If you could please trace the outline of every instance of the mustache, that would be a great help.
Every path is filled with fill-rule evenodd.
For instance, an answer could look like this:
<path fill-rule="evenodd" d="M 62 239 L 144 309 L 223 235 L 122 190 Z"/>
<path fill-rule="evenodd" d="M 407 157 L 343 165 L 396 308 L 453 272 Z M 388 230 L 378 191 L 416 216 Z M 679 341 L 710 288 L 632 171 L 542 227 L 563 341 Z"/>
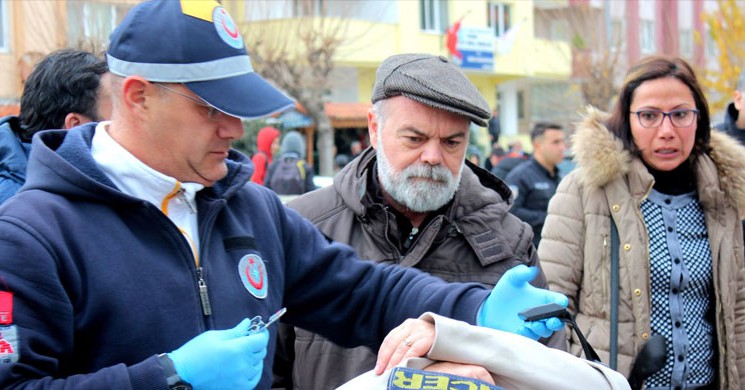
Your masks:
<path fill-rule="evenodd" d="M 448 169 L 441 165 L 436 165 L 416 164 L 418 165 L 413 165 L 406 168 L 402 171 L 401 175 L 404 179 L 419 178 L 424 178 L 444 182 L 451 179 L 451 175 Z"/>

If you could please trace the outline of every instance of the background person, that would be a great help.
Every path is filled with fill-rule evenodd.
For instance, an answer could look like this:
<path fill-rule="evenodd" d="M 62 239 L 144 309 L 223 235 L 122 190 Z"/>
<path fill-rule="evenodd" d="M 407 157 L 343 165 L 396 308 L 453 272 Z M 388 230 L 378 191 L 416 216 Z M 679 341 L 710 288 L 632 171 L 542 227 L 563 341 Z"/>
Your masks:
<path fill-rule="evenodd" d="M 745 108 L 745 70 L 743 70 L 740 75 L 738 80 L 736 89 L 733 94 L 733 102 L 728 105 L 725 114 L 724 121 L 714 126 L 715 129 L 722 131 L 734 138 L 738 140 L 740 144 L 745 145 L 745 115 L 739 115 Z M 743 219 L 743 229 L 745 234 L 745 219 Z M 745 218 L 745 215 L 741 216 Z"/>
<path fill-rule="evenodd" d="M 509 144 L 509 148 L 506 154 L 500 158 L 497 164 L 492 168 L 491 173 L 503 180 L 508 176 L 512 169 L 513 169 L 527 160 L 530 156 L 526 155 L 522 149 L 522 144 L 518 139 Z"/>
<path fill-rule="evenodd" d="M 496 144 L 492 149 L 487 159 L 485 160 L 484 169 L 491 172 L 497 165 L 501 159 L 505 156 L 506 153 L 502 147 Z"/>
<path fill-rule="evenodd" d="M 425 54 L 401 54 L 387 58 L 378 68 L 373 89 L 373 107 L 367 115 L 371 146 L 335 176 L 333 185 L 295 199 L 288 204 L 315 224 L 327 237 L 355 248 L 361 256 L 380 263 L 414 267 L 449 281 L 476 282 L 490 286 L 502 277 L 505 271 L 519 264 L 538 265 L 530 228 L 508 212 L 510 207 L 510 192 L 506 185 L 484 170 L 465 161 L 469 143 L 469 124 L 484 125 L 489 116 L 488 104 L 459 68 L 441 57 Z M 366 347 L 347 349 L 309 331 L 282 326 L 282 348 L 275 364 L 275 386 L 299 389 L 332 389 L 374 367 L 376 352 Z M 552 338 L 552 345 L 566 348 L 562 334 Z M 542 274 L 533 283 L 540 288 L 548 286 Z"/>
<path fill-rule="evenodd" d="M 249 318 L 260 315 L 264 320 L 284 306 L 288 310 L 282 320 L 324 334 L 340 344 L 378 346 L 386 333 L 407 319 L 428 311 L 537 338 L 562 327 L 557 318 L 527 323 L 516 317 L 519 310 L 549 301 L 566 304 L 566 297 L 527 285 L 538 269 L 514 267 L 491 292 L 475 284 L 450 284 L 414 270 L 360 261 L 348 246 L 330 242 L 309 222 L 285 207 L 271 190 L 248 182 L 252 169 L 249 159 L 229 147 L 244 134 L 240 118 L 260 118 L 292 107 L 295 103 L 253 72 L 242 39 L 229 15 L 216 1 L 180 2 L 165 0 L 137 4 L 112 34 L 107 59 L 112 74 L 113 120 L 62 131 L 44 131 L 34 138 L 27 185 L 0 210 L 0 346 L 0 388 L 111 388 L 115 389 L 218 388 L 269 388 L 276 328 L 253 332 Z M 381 347 L 398 352 L 378 361 L 378 368 L 396 364 L 399 359 L 424 354 L 431 347 L 433 333 L 412 325 Z"/>
<path fill-rule="evenodd" d="M 301 134 L 296 131 L 289 131 L 282 138 L 280 146 L 280 154 L 278 158 L 273 161 L 268 170 L 265 180 L 264 185 L 281 195 L 299 195 L 314 190 L 313 175 L 312 167 L 305 160 L 305 142 Z"/>
<path fill-rule="evenodd" d="M 733 100 L 727 107 L 725 114 L 724 121 L 715 125 L 714 128 L 722 131 L 734 138 L 738 140 L 741 144 L 745 145 L 745 115 L 739 115 L 745 108 L 745 70 L 743 70 L 739 76 L 736 88 L 733 94 Z"/>
<path fill-rule="evenodd" d="M 9 116 L 0 119 L 0 203 L 4 202 L 18 191 L 25 181 L 27 164 L 33 135 L 41 130 L 52 129 L 68 129 L 91 121 L 96 122 L 109 118 L 111 114 L 110 92 L 102 78 L 106 77 L 108 69 L 105 61 L 88 52 L 70 49 L 63 49 L 47 55 L 35 66 L 26 80 L 21 98 L 19 117 Z"/>
<path fill-rule="evenodd" d="M 350 144 L 350 151 L 351 159 L 353 159 L 360 155 L 363 149 L 360 141 L 352 141 Z"/>
<path fill-rule="evenodd" d="M 541 122 L 536 124 L 531 132 L 531 141 L 534 149 L 531 158 L 518 165 L 506 176 L 505 180 L 515 195 L 515 200 L 511 212 L 519 218 L 529 224 L 533 231 L 533 244 L 537 247 L 541 238 L 541 233 L 546 216 L 549 201 L 556 191 L 560 178 L 559 171 L 557 165 L 563 161 L 565 145 L 562 126 L 551 123 Z"/>
<path fill-rule="evenodd" d="M 491 148 L 497 147 L 501 133 L 501 126 L 498 109 L 495 107 L 492 112 L 491 118 L 488 121 L 487 127 L 489 135 L 490 143 Z"/>
<path fill-rule="evenodd" d="M 620 273 L 618 320 L 618 370 L 628 377 L 632 361 L 652 334 L 659 334 L 667 339 L 667 358 L 665 366 L 646 381 L 645 388 L 742 388 L 745 383 L 745 273 L 743 262 L 742 227 L 739 216 L 745 201 L 745 149 L 724 134 L 710 131 L 708 105 L 693 70 L 680 58 L 653 56 L 643 60 L 629 70 L 614 109 L 610 117 L 591 108 L 573 136 L 573 151 L 578 165 L 561 183 L 550 203 L 539 252 L 551 288 L 570 296 L 570 307 L 581 329 L 592 329 L 587 339 L 606 363 L 609 357 L 610 307 L 609 275 L 611 222 L 617 226 L 619 241 L 618 253 Z M 571 352 L 579 353 L 580 346 L 576 338 L 569 339 Z"/>
<path fill-rule="evenodd" d="M 270 126 L 261 128 L 257 135 L 257 152 L 252 156 L 251 160 L 254 167 L 254 171 L 251 177 L 252 182 L 263 185 L 265 181 L 266 172 L 273 160 L 273 156 L 278 153 L 280 148 L 281 132 L 277 129 Z"/>

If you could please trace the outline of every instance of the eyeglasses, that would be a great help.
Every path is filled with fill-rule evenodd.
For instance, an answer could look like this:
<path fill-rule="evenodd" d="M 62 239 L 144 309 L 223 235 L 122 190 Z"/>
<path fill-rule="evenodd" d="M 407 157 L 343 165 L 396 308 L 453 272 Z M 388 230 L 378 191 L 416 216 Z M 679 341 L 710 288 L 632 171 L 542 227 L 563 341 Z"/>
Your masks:
<path fill-rule="evenodd" d="M 162 84 L 157 82 L 152 83 L 156 85 L 165 90 L 191 100 L 208 109 L 207 114 L 207 118 L 211 121 L 219 121 L 224 113 L 215 107 L 203 100 L 195 98 L 168 87 Z"/>
<path fill-rule="evenodd" d="M 629 112 L 636 115 L 641 126 L 645 128 L 654 128 L 662 125 L 665 117 L 669 117 L 671 124 L 675 127 L 687 127 L 693 124 L 700 110 L 692 109 L 680 109 L 668 112 L 664 112 L 659 110 L 643 110 Z"/>

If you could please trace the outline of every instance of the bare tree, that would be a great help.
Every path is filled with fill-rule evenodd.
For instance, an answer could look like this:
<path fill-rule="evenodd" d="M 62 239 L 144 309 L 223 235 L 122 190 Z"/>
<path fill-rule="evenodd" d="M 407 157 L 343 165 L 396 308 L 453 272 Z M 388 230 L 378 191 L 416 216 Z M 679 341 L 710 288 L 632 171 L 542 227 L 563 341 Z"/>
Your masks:
<path fill-rule="evenodd" d="M 613 99 L 617 93 L 616 81 L 621 50 L 620 43 L 620 31 L 615 34 L 604 34 L 614 27 L 606 25 L 602 9 L 594 8 L 587 4 L 583 4 L 569 8 L 568 23 L 573 60 L 574 78 L 578 83 L 585 104 L 589 104 L 604 110 L 608 110 Z"/>
<path fill-rule="evenodd" d="M 273 9 L 263 11 L 265 15 L 255 15 L 253 19 L 264 19 L 241 23 L 242 34 L 247 37 L 246 44 L 257 72 L 274 83 L 298 101 L 314 121 L 318 135 L 317 148 L 319 152 L 319 174 L 328 176 L 333 175 L 334 131 L 331 121 L 324 109 L 324 97 L 329 89 L 329 77 L 334 67 L 334 55 L 341 46 L 350 39 L 348 35 L 349 20 L 338 7 L 333 10 L 335 15 L 331 16 L 326 6 L 333 4 L 337 6 L 345 4 L 349 7 L 355 3 L 347 2 L 317 2 L 306 0 L 286 4 L 288 9 L 280 12 L 291 17 L 268 19 L 271 12 L 277 13 L 277 3 L 273 2 Z M 262 13 L 261 9 L 254 4 L 254 13 Z"/>
<path fill-rule="evenodd" d="M 618 62 L 619 52 L 607 49 L 597 52 L 575 49 L 574 57 L 575 59 L 575 75 L 579 85 L 581 93 L 585 103 L 599 108 L 605 110 L 609 109 L 613 98 L 617 95 L 618 89 L 615 83 L 615 73 Z"/>
<path fill-rule="evenodd" d="M 621 54 L 624 49 L 621 44 L 622 32 L 618 24 L 607 25 L 606 10 L 588 3 L 584 3 L 561 7 L 535 7 L 535 36 L 562 43 L 563 49 L 568 46 L 566 61 L 571 61 L 571 76 L 567 82 L 553 82 L 556 87 L 551 89 L 552 82 L 541 83 L 534 84 L 534 92 L 539 96 L 532 100 L 533 108 L 545 116 L 542 120 L 549 119 L 566 125 L 569 132 L 573 129 L 572 123 L 578 119 L 576 113 L 584 106 L 591 105 L 603 110 L 609 110 L 612 102 L 617 93 L 619 74 L 625 65 L 624 59 Z"/>

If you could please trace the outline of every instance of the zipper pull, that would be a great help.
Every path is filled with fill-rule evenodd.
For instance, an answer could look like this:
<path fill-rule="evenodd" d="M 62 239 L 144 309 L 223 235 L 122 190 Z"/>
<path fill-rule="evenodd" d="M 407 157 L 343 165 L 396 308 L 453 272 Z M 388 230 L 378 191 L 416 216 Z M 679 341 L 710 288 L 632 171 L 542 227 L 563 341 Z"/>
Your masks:
<path fill-rule="evenodd" d="M 180 188 L 177 193 L 177 197 L 186 205 L 188 209 L 191 214 L 196 214 L 196 208 L 188 198 L 185 193 L 185 190 L 182 188 Z"/>
<path fill-rule="evenodd" d="M 419 228 L 417 227 L 412 227 L 412 229 L 406 240 L 404 241 L 403 246 L 404 251 L 407 252 L 411 247 L 417 236 L 419 232 Z"/>
<path fill-rule="evenodd" d="M 206 317 L 211 315 L 211 306 L 208 293 L 208 288 L 206 282 L 202 276 L 202 267 L 198 267 L 197 270 L 198 282 L 198 286 L 199 292 L 203 313 Z"/>

